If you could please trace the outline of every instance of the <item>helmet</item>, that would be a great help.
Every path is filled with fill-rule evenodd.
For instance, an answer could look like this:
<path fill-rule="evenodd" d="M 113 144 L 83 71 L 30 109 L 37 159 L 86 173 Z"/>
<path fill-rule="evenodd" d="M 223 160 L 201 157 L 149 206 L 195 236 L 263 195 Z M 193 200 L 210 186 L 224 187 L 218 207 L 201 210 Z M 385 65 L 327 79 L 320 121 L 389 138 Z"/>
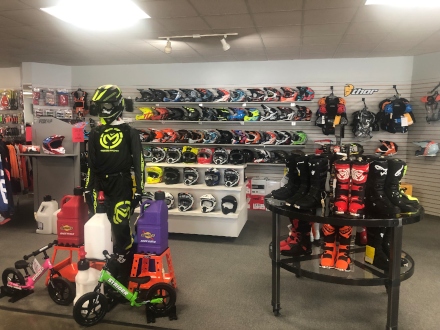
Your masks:
<path fill-rule="evenodd" d="M 154 100 L 154 97 L 152 93 L 147 89 L 137 89 L 140 93 L 141 94 L 141 98 L 137 97 L 135 99 L 136 102 L 150 102 Z"/>
<path fill-rule="evenodd" d="M 228 155 L 227 151 L 223 148 L 216 148 L 213 154 L 213 163 L 217 165 L 219 165 L 226 164 L 228 161 Z"/>
<path fill-rule="evenodd" d="M 205 184 L 208 186 L 214 186 L 219 185 L 220 179 L 220 172 L 218 169 L 214 168 L 210 168 L 205 171 Z"/>
<path fill-rule="evenodd" d="M 279 119 L 279 114 L 277 109 L 269 107 L 263 104 L 261 105 L 264 111 L 264 113 L 261 117 L 261 121 L 275 121 Z"/>
<path fill-rule="evenodd" d="M 188 141 L 190 144 L 197 143 L 202 143 L 203 141 L 204 135 L 202 131 L 198 130 L 191 130 L 190 132 L 191 134 L 188 140 Z"/>
<path fill-rule="evenodd" d="M 204 130 L 203 143 L 210 144 L 218 143 L 218 142 L 220 139 L 220 134 L 217 130 L 213 129 L 209 130 Z"/>
<path fill-rule="evenodd" d="M 164 98 L 169 98 L 169 96 L 167 92 L 163 90 L 158 89 L 154 89 L 150 88 L 151 93 L 152 91 L 153 97 L 153 101 L 160 102 L 164 101 Z"/>
<path fill-rule="evenodd" d="M 252 96 L 248 96 L 248 101 L 251 102 L 260 102 L 264 101 L 265 95 L 266 97 L 266 93 L 264 90 L 260 89 L 247 89 L 250 91 L 251 95 Z"/>
<path fill-rule="evenodd" d="M 272 87 L 268 87 L 263 89 L 266 91 L 266 95 L 263 100 L 266 102 L 275 102 L 279 100 L 281 95 L 281 93 L 276 89 Z"/>
<path fill-rule="evenodd" d="M 257 131 L 250 131 L 245 133 L 246 137 L 245 140 L 245 144 L 260 144 L 262 141 L 261 134 Z"/>
<path fill-rule="evenodd" d="M 197 169 L 189 167 L 185 167 L 183 171 L 184 180 L 184 184 L 187 185 L 193 185 L 197 184 L 197 183 L 199 176 Z"/>
<path fill-rule="evenodd" d="M 279 145 L 290 145 L 291 143 L 291 135 L 289 132 L 285 131 L 275 131 L 275 133 L 277 136 L 276 143 L 274 144 Z"/>
<path fill-rule="evenodd" d="M 276 132 L 271 131 L 267 131 L 265 135 L 265 138 L 262 144 L 267 145 L 272 145 L 276 143 L 277 136 L 278 135 L 274 133 Z"/>
<path fill-rule="evenodd" d="M 234 114 L 232 114 L 228 115 L 227 119 L 230 121 L 243 121 L 246 115 L 247 115 L 247 111 L 245 109 L 239 108 L 233 108 L 232 111 L 234 111 Z"/>
<path fill-rule="evenodd" d="M 139 134 L 141 142 L 149 142 L 153 139 L 153 135 L 151 131 L 147 129 L 147 130 L 142 129 L 138 129 Z"/>
<path fill-rule="evenodd" d="M 433 141 L 422 141 L 418 142 L 413 142 L 413 143 L 422 148 L 415 152 L 415 156 L 434 156 L 438 153 L 439 149 L 438 143 L 437 143 Z"/>
<path fill-rule="evenodd" d="M 288 155 L 285 151 L 281 150 L 274 150 L 273 152 L 272 150 L 273 158 L 273 163 L 276 164 L 284 164 L 286 163 L 286 159 L 288 156 Z"/>
<path fill-rule="evenodd" d="M 215 197 L 211 194 L 205 194 L 200 197 L 200 205 L 203 213 L 205 213 L 212 212 L 214 209 L 216 205 L 216 201 Z"/>
<path fill-rule="evenodd" d="M 65 154 L 65 149 L 66 148 L 62 147 L 62 143 L 65 137 L 61 135 L 51 135 L 53 136 L 46 137 L 43 141 L 43 152 L 46 154 L 55 154 L 53 155 Z"/>
<path fill-rule="evenodd" d="M 398 148 L 397 144 L 391 141 L 387 141 L 381 140 L 380 141 L 382 144 L 383 145 L 376 149 L 376 154 L 380 154 L 386 156 L 390 156 L 396 154 L 398 150 Z"/>
<path fill-rule="evenodd" d="M 255 108 L 250 108 L 252 109 L 248 109 L 248 111 L 247 115 L 244 116 L 244 121 L 259 121 L 261 116 L 259 110 Z"/>
<path fill-rule="evenodd" d="M 153 114 L 151 118 L 149 119 L 154 120 L 164 120 L 168 118 L 169 114 L 169 112 L 167 108 L 157 107 L 155 108 L 153 108 Z"/>
<path fill-rule="evenodd" d="M 168 93 L 169 97 L 164 97 L 163 100 L 165 102 L 179 102 L 183 101 L 183 93 L 179 90 L 167 90 L 166 92 Z"/>
<path fill-rule="evenodd" d="M 166 158 L 167 150 L 168 148 L 157 147 L 153 147 L 151 150 L 152 158 L 152 162 L 157 163 L 164 161 Z"/>
<path fill-rule="evenodd" d="M 228 102 L 230 99 L 230 94 L 228 90 L 224 89 L 216 89 L 216 90 L 218 94 L 214 99 L 214 102 Z"/>
<path fill-rule="evenodd" d="M 245 131 L 237 130 L 232 130 L 231 133 L 233 134 L 232 143 L 233 144 L 244 144 L 246 139 L 246 135 Z"/>
<path fill-rule="evenodd" d="M 209 148 L 200 148 L 197 155 L 197 162 L 200 164 L 210 164 L 212 163 L 213 155 L 213 149 Z"/>
<path fill-rule="evenodd" d="M 152 151 L 150 146 L 145 146 L 143 149 L 143 153 L 145 161 L 147 162 L 151 162 L 152 160 Z"/>
<path fill-rule="evenodd" d="M 247 95 L 245 91 L 241 89 L 236 89 L 232 91 L 231 91 L 230 95 L 231 97 L 230 102 L 242 102 L 246 101 L 247 97 Z"/>
<path fill-rule="evenodd" d="M 177 141 L 175 142 L 182 143 L 187 143 L 191 134 L 190 131 L 183 129 L 182 130 L 178 130 L 177 132 L 179 136 Z"/>
<path fill-rule="evenodd" d="M 298 91 L 298 95 L 297 100 L 300 101 L 311 101 L 314 97 L 314 90 L 306 86 L 297 86 Z"/>
<path fill-rule="evenodd" d="M 170 164 L 173 163 L 177 163 L 181 162 L 182 156 L 182 151 L 180 147 L 169 147 L 166 153 L 166 162 Z"/>
<path fill-rule="evenodd" d="M 178 184 L 180 181 L 180 173 L 178 169 L 176 168 L 165 167 L 164 169 L 163 176 L 163 180 L 165 184 Z"/>
<path fill-rule="evenodd" d="M 167 108 L 168 112 L 168 120 L 183 120 L 184 116 L 185 116 L 185 112 L 183 109 L 179 108 Z"/>
<path fill-rule="evenodd" d="M 295 131 L 293 132 L 292 133 L 292 142 L 290 142 L 294 145 L 302 145 L 306 144 L 307 140 L 307 135 L 305 132 L 301 131 Z"/>
<path fill-rule="evenodd" d="M 181 89 L 181 90 L 185 95 L 184 101 L 187 102 L 197 102 L 197 100 L 201 101 L 201 96 L 199 92 L 197 90 L 193 89 Z"/>
<path fill-rule="evenodd" d="M 218 130 L 218 131 L 220 134 L 220 138 L 218 142 L 218 143 L 223 144 L 230 144 L 232 143 L 233 135 L 231 131 L 223 130 Z"/>
<path fill-rule="evenodd" d="M 98 115 L 102 124 L 104 125 L 108 125 L 121 116 L 125 106 L 125 102 L 122 96 L 122 91 L 118 86 L 114 85 L 104 85 L 97 88 L 93 96 L 91 101 L 95 103 L 98 108 Z"/>
<path fill-rule="evenodd" d="M 222 198 L 221 206 L 223 215 L 224 214 L 235 213 L 238 205 L 237 200 L 234 196 L 230 195 L 229 195 Z"/>
<path fill-rule="evenodd" d="M 154 135 L 153 140 L 152 138 L 152 142 L 160 142 L 165 138 L 165 134 L 160 130 L 155 129 L 151 129 L 151 130 Z"/>
<path fill-rule="evenodd" d="M 163 175 L 163 171 L 161 167 L 153 166 L 152 167 L 148 167 L 146 168 L 147 176 L 147 183 L 149 184 L 153 184 L 162 182 Z"/>
<path fill-rule="evenodd" d="M 188 193 L 178 193 L 178 207 L 179 211 L 183 212 L 191 210 L 194 204 L 194 198 L 192 194 Z"/>
<path fill-rule="evenodd" d="M 288 107 L 277 107 L 277 108 L 279 111 L 279 120 L 290 121 L 294 118 L 294 111 L 292 108 Z"/>
<path fill-rule="evenodd" d="M 202 121 L 216 121 L 218 120 L 217 116 L 217 112 L 215 109 L 211 108 L 201 107 L 202 111 L 202 115 L 200 119 Z"/>
<path fill-rule="evenodd" d="M 243 164 L 246 162 L 245 159 L 244 153 L 239 149 L 233 149 L 235 150 L 231 150 L 229 154 L 229 163 L 234 165 Z"/>
<path fill-rule="evenodd" d="M 161 142 L 174 143 L 176 143 L 178 140 L 179 136 L 177 132 L 172 129 L 168 128 L 167 129 L 163 129 L 162 131 L 164 134 L 164 136 Z"/>
<path fill-rule="evenodd" d="M 242 152 L 244 156 L 245 163 L 253 163 L 255 156 L 254 152 L 250 149 L 242 149 Z"/>
<path fill-rule="evenodd" d="M 214 99 L 214 95 L 209 89 L 201 88 L 195 88 L 195 89 L 201 96 L 201 97 L 200 101 L 207 102 L 212 102 Z"/>
<path fill-rule="evenodd" d="M 182 159 L 184 163 L 197 163 L 197 158 L 198 150 L 197 148 L 193 148 L 189 146 L 184 146 L 182 150 Z"/>
<path fill-rule="evenodd" d="M 359 156 L 363 154 L 364 150 L 363 146 L 361 144 L 357 143 L 351 143 L 349 146 L 349 151 L 350 155 L 357 156 Z"/>
<path fill-rule="evenodd" d="M 310 121 L 312 116 L 312 113 L 310 109 L 304 106 L 300 106 L 296 105 L 297 110 L 294 119 L 296 121 Z M 325 107 L 324 108 L 325 110 Z"/>
<path fill-rule="evenodd" d="M 165 201 L 167 205 L 167 208 L 170 209 L 174 208 L 174 205 L 175 201 L 174 196 L 170 193 L 169 192 L 165 192 Z"/>
<path fill-rule="evenodd" d="M 256 163 L 269 163 L 271 162 L 273 157 L 269 151 L 265 149 L 255 149 L 256 156 L 253 162 Z"/>
<path fill-rule="evenodd" d="M 183 120 L 188 121 L 198 121 L 200 118 L 200 114 L 198 110 L 194 108 L 188 107 L 183 107 L 186 111 L 187 109 L 187 113 L 183 118 Z"/>
<path fill-rule="evenodd" d="M 234 187 L 238 185 L 240 180 L 239 181 L 240 177 L 239 174 L 237 170 L 231 168 L 227 168 L 224 172 L 224 183 L 226 187 Z"/>
<path fill-rule="evenodd" d="M 283 102 L 296 101 L 298 95 L 298 91 L 290 87 L 281 87 L 281 89 L 285 95 L 281 96 L 280 101 Z"/>
<path fill-rule="evenodd" d="M 217 115 L 218 122 L 219 121 L 227 121 L 228 119 L 229 114 L 230 116 L 230 111 L 228 109 L 222 108 L 218 108 L 220 109 L 216 109 Z"/>

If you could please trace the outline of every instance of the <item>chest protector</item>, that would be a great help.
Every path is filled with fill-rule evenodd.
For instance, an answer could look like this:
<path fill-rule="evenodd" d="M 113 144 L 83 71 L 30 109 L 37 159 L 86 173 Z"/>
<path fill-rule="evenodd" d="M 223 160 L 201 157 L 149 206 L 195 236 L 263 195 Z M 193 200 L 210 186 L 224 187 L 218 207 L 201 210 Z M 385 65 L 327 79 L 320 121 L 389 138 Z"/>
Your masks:
<path fill-rule="evenodd" d="M 352 131 L 355 137 L 359 139 L 368 139 L 372 138 L 372 131 L 378 131 L 379 129 L 377 123 L 376 125 L 375 116 L 372 112 L 365 110 L 360 110 L 362 111 L 357 111 L 353 113 L 353 121 L 351 125 L 353 126 Z"/>
<path fill-rule="evenodd" d="M 403 98 L 398 98 L 394 99 L 386 99 L 380 102 L 379 107 L 379 112 L 377 115 L 377 121 L 379 124 L 381 129 L 391 133 L 406 133 L 408 130 L 408 126 L 412 125 L 416 121 L 414 115 L 412 111 L 412 107 L 407 99 Z"/>
<path fill-rule="evenodd" d="M 326 97 L 322 97 L 318 102 L 319 107 L 317 113 L 317 118 L 314 125 L 321 126 L 323 134 L 327 135 L 331 135 L 335 134 L 335 127 L 338 125 L 346 125 L 348 122 L 346 112 L 345 101 L 343 98 L 331 96 Z"/>

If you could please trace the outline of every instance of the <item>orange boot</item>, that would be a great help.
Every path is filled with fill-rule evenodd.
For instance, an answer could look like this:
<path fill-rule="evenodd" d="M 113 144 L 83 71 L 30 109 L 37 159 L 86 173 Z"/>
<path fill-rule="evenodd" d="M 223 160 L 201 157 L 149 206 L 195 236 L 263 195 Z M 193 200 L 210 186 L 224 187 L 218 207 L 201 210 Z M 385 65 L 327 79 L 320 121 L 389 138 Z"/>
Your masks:
<path fill-rule="evenodd" d="M 350 267 L 351 259 L 349 255 L 350 249 L 350 242 L 352 231 L 352 226 L 344 226 L 339 229 L 339 245 L 336 264 L 335 265 L 335 269 L 342 271 L 350 271 Z"/>
<path fill-rule="evenodd" d="M 336 234 L 335 227 L 329 224 L 324 224 L 322 228 L 324 236 L 324 243 L 323 252 L 321 256 L 320 263 L 320 267 L 325 268 L 334 268 L 335 264 L 336 254 Z"/>

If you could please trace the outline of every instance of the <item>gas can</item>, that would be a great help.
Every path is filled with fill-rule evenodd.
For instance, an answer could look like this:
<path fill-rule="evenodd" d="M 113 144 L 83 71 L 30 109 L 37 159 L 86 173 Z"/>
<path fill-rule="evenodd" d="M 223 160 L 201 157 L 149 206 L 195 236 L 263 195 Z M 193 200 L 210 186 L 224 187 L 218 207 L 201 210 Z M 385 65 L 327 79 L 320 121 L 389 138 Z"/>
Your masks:
<path fill-rule="evenodd" d="M 58 209 L 58 205 L 57 201 L 53 200 L 50 195 L 45 195 L 43 201 L 38 210 L 35 214 L 35 218 L 37 223 L 36 233 L 43 234 L 52 234 L 53 229 L 52 228 L 52 216 L 54 212 Z"/>
<path fill-rule="evenodd" d="M 146 253 L 160 255 L 168 248 L 168 209 L 165 200 L 165 194 L 161 191 L 157 191 L 155 194 L 155 200 L 147 200 L 143 202 L 140 208 L 140 214 L 136 223 L 136 238 L 137 244 L 136 249 L 137 253 Z"/>
<path fill-rule="evenodd" d="M 83 189 L 77 186 L 74 190 L 74 195 L 65 195 L 62 199 L 60 205 L 61 209 L 57 216 L 57 222 L 58 244 L 66 246 L 78 246 L 84 244 L 84 226 L 88 218 L 88 208 L 83 196 Z"/>

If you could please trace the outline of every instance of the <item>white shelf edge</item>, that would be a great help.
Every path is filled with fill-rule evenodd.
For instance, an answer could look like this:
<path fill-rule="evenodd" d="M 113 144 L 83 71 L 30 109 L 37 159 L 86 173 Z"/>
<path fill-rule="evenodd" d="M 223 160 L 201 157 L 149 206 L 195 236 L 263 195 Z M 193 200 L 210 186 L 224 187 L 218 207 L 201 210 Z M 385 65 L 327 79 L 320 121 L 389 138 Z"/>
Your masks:
<path fill-rule="evenodd" d="M 228 164 L 221 165 L 211 164 L 207 164 L 187 163 L 176 163 L 170 164 L 163 162 L 156 163 L 152 162 L 147 162 L 146 165 L 147 166 L 169 167 L 175 167 L 182 168 L 186 167 L 203 168 L 209 168 L 213 167 L 218 168 L 225 168 L 242 169 L 246 168 L 247 164 L 238 165 Z"/>
<path fill-rule="evenodd" d="M 280 120 L 274 121 L 189 121 L 167 120 L 135 120 L 128 122 L 129 124 L 136 123 L 157 123 L 169 125 L 172 124 L 190 124 L 207 125 L 228 124 L 235 125 L 239 124 L 240 126 L 245 125 L 243 126 L 254 125 L 254 124 L 258 125 L 270 123 L 282 124 L 286 124 L 288 126 L 295 126 L 298 124 L 303 124 L 307 123 L 308 124 L 312 123 L 312 121 L 284 121 Z M 292 124 L 295 123 L 295 125 Z"/>
<path fill-rule="evenodd" d="M 242 208 L 247 207 L 247 204 L 245 204 L 239 209 L 237 209 L 235 213 L 230 213 L 226 215 L 221 212 L 220 210 L 212 212 L 206 213 L 204 213 L 199 209 L 183 212 L 180 211 L 176 208 L 169 210 L 168 214 L 170 215 L 183 216 L 191 216 L 198 217 L 215 218 L 236 219 L 238 218 L 240 211 L 241 213 Z"/>
<path fill-rule="evenodd" d="M 193 143 L 192 144 L 186 143 L 178 143 L 156 142 L 142 142 L 143 145 L 162 146 L 172 146 L 170 147 L 183 146 L 181 147 L 188 145 L 208 148 L 211 147 L 227 147 L 262 148 L 295 148 L 300 149 L 305 148 L 305 145 L 275 145 L 253 144 L 215 144 Z"/>
<path fill-rule="evenodd" d="M 173 102 L 155 101 L 145 102 L 133 101 L 134 105 L 145 105 L 165 107 L 168 106 L 182 106 L 193 105 L 200 106 L 201 103 L 203 107 L 208 106 L 225 107 L 232 106 L 249 108 L 251 106 L 261 106 L 262 104 L 267 105 L 282 106 L 291 107 L 291 103 L 300 104 L 310 104 L 317 103 L 317 100 L 312 100 L 310 101 L 287 101 L 283 102 L 279 101 L 273 102 L 245 102 L 247 101 L 239 102 L 202 102 L 204 101 L 198 102 L 193 101 L 191 102 Z M 244 103 L 247 106 L 243 106 Z"/>
<path fill-rule="evenodd" d="M 208 185 L 201 183 L 202 184 L 190 185 L 189 186 L 182 183 L 174 184 L 166 184 L 162 182 L 161 183 L 153 184 L 145 184 L 145 189 L 150 188 L 157 188 L 176 189 L 180 190 L 183 192 L 194 190 L 209 190 L 224 191 L 228 191 L 232 192 L 241 191 L 243 184 L 233 187 L 227 187 L 223 185 L 211 186 L 206 186 Z"/>

